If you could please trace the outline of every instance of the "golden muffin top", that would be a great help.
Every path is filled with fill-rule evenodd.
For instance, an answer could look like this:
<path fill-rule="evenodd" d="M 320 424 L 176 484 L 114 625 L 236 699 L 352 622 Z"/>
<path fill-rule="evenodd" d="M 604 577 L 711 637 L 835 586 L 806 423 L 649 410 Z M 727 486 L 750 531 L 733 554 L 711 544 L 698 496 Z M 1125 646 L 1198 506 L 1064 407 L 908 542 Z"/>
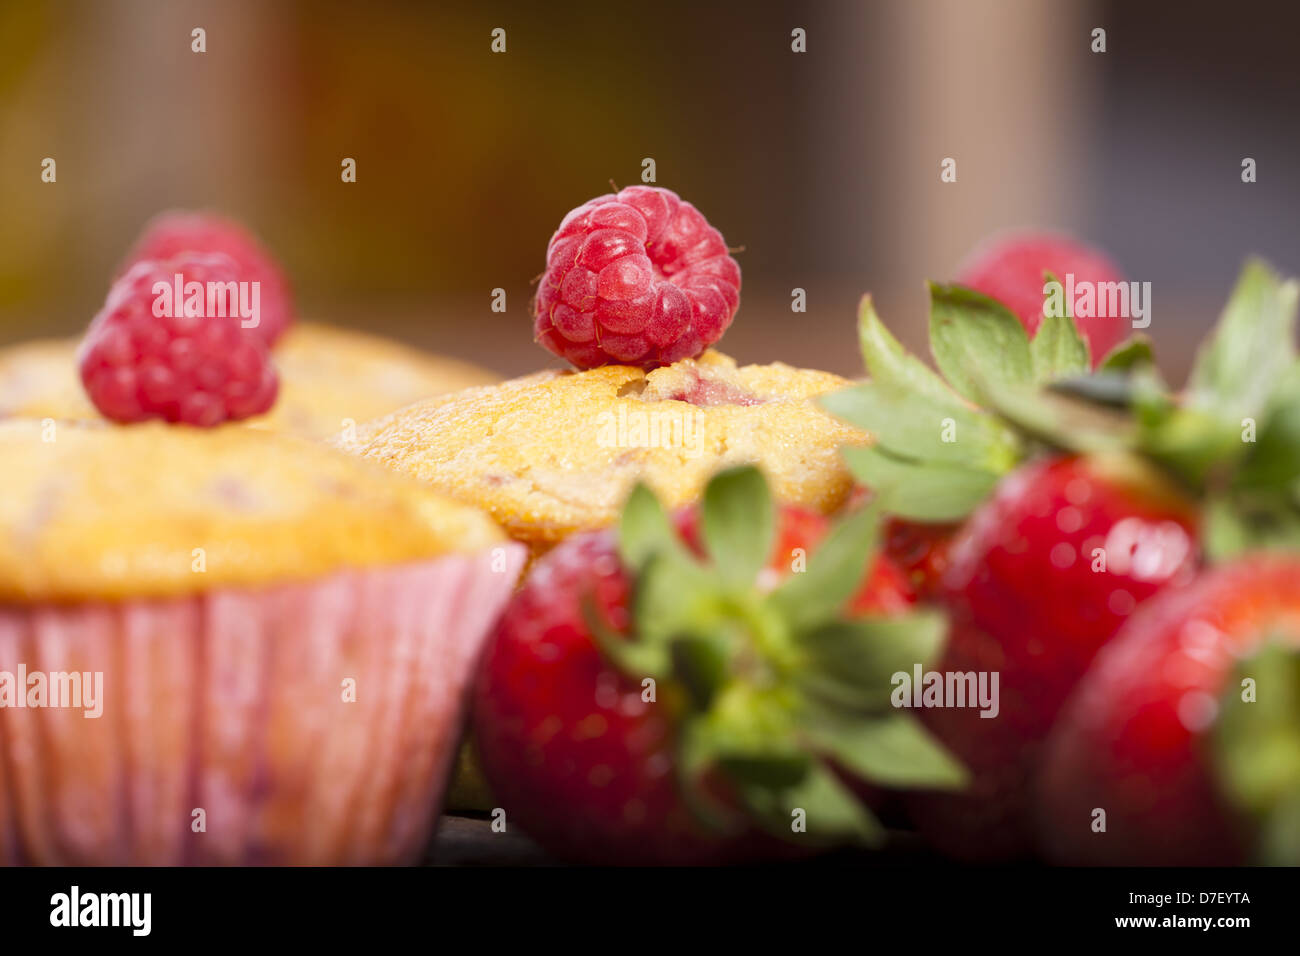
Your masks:
<path fill-rule="evenodd" d="M 427 397 L 496 381 L 499 377 L 472 364 L 437 356 L 379 336 L 317 324 L 301 323 L 290 328 L 274 349 L 274 359 L 280 374 L 281 388 L 275 405 L 267 414 L 247 420 L 244 424 L 321 440 L 337 433 L 350 421 L 362 422 Z M 66 419 L 99 419 L 99 415 L 87 397 L 78 377 L 75 357 L 78 339 L 40 339 L 0 349 L 0 416 Z"/>
<path fill-rule="evenodd" d="M 517 539 L 542 547 L 577 530 L 610 525 L 635 481 L 644 480 L 670 508 L 693 501 L 716 470 L 745 462 L 759 465 L 779 499 L 827 512 L 844 502 L 853 481 L 837 450 L 844 444 L 867 444 L 869 436 L 821 412 L 812 399 L 849 383 L 836 375 L 778 364 L 740 367 L 724 355 L 711 350 L 700 357 L 648 372 L 629 366 L 607 366 L 580 372 L 545 371 L 502 383 L 426 400 L 340 435 L 334 444 L 487 510 Z"/>
<path fill-rule="evenodd" d="M 482 511 L 450 501 L 424 486 L 306 440 L 234 426 L 205 430 L 154 423 L 121 427 L 95 422 L 49 422 L 21 419 L 0 424 L 0 603 L 176 596 L 228 586 L 256 586 L 315 577 L 344 568 L 396 564 L 454 552 L 478 552 L 506 539 Z"/>

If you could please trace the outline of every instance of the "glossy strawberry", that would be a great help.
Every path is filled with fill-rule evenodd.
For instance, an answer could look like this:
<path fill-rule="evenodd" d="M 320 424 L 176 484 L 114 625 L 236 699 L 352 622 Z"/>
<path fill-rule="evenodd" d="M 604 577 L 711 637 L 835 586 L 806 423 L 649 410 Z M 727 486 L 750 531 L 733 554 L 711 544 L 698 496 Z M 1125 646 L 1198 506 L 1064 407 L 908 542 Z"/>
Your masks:
<path fill-rule="evenodd" d="M 859 339 L 870 379 L 821 399 L 827 409 L 874 436 L 873 445 L 842 450 L 855 477 L 874 492 L 873 504 L 905 525 L 969 521 L 947 550 L 941 595 L 953 611 L 952 631 L 940 669 L 945 679 L 968 673 L 998 675 L 1000 702 L 995 718 L 970 709 L 926 709 L 927 724 L 971 767 L 974 781 L 961 795 L 911 796 L 913 815 L 935 843 L 952 854 L 974 859 L 1007 859 L 1032 851 L 1028 804 L 1044 738 L 1074 684 L 1141 601 L 1190 574 L 1201 555 L 1214 561 L 1262 547 L 1300 551 L 1300 369 L 1294 339 L 1300 286 L 1255 259 L 1247 263 L 1213 333 L 1200 350 L 1185 389 L 1167 389 L 1156 370 L 1148 341 L 1131 338 L 1092 370 L 1086 341 L 1072 315 L 1043 315 L 1030 339 L 1020 318 L 994 299 L 965 287 L 931 284 L 930 345 L 939 373 L 901 347 L 864 297 L 859 311 Z"/>
<path fill-rule="evenodd" d="M 1043 320 L 1045 274 L 1049 273 L 1064 284 L 1070 276 L 1070 288 L 1092 287 L 1092 293 L 1125 281 L 1122 272 L 1107 255 L 1098 249 L 1067 236 L 1037 232 L 1025 232 L 998 237 L 982 245 L 960 267 L 956 281 L 1003 303 L 1020 318 L 1031 338 L 1036 334 Z M 1131 325 L 1131 316 L 1109 312 L 1109 304 L 1103 291 L 1092 314 L 1079 318 L 1078 325 L 1081 335 L 1089 342 L 1094 365 L 1125 337 Z"/>
<path fill-rule="evenodd" d="M 1048 856 L 1060 862 L 1153 865 L 1233 864 L 1251 860 L 1295 865 L 1300 859 L 1300 630 L 1300 556 L 1254 556 L 1206 573 L 1187 587 L 1170 591 L 1146 605 L 1101 653 L 1069 703 L 1052 735 L 1041 783 L 1038 820 Z"/>
<path fill-rule="evenodd" d="M 890 518 L 885 521 L 883 551 L 906 577 L 910 586 L 922 597 L 928 598 L 938 593 L 949 561 L 949 552 L 952 541 L 960 526 L 952 521 L 939 523 L 911 521 L 898 518 Z"/>
<path fill-rule="evenodd" d="M 962 794 L 918 795 L 911 802 L 917 824 L 934 843 L 953 855 L 981 860 L 1023 856 L 1032 849 L 1027 815 L 1029 784 L 1038 765 L 1040 747 L 1064 701 L 1093 658 L 1145 599 L 1192 574 L 1197 556 L 1196 519 L 1191 503 L 1148 467 L 1133 459 L 1061 457 L 1037 460 L 1020 468 L 1000 484 L 993 497 L 978 509 L 952 544 L 942 595 L 953 613 L 954 629 L 938 670 L 942 672 L 998 672 L 1000 699 L 997 717 L 985 718 L 977 710 L 949 708 L 924 711 L 927 724 L 973 771 L 973 785 Z"/>
<path fill-rule="evenodd" d="M 680 538 L 644 488 L 632 495 L 619 530 L 574 535 L 540 560 L 505 614 L 484 662 L 475 708 L 475 741 L 488 781 L 510 820 L 561 858 L 600 863 L 721 863 L 763 858 L 844 841 L 873 842 L 880 837 L 879 825 L 840 775 L 844 771 L 883 785 L 958 785 L 962 773 L 910 718 L 888 708 L 889 674 L 935 652 L 942 630 L 933 615 L 906 616 L 912 597 L 901 577 L 878 560 L 864 582 L 875 518 L 863 512 L 830 530 L 823 518 L 797 509 L 774 510 L 756 470 L 725 471 L 708 486 L 701 512 L 679 516 Z M 842 615 L 849 604 L 886 613 Z"/>

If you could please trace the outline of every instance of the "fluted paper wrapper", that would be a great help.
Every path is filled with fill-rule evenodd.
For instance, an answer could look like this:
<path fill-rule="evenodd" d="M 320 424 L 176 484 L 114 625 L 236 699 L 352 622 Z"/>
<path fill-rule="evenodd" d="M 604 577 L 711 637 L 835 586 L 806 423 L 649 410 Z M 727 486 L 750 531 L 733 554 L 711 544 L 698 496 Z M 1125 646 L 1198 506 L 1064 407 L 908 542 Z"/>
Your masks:
<path fill-rule="evenodd" d="M 60 606 L 0 607 L 0 673 L 102 672 L 102 716 L 88 719 L 83 708 L 0 706 L 0 863 L 64 865 L 389 864 L 415 861 L 430 837 L 462 728 L 472 674 L 484 640 L 510 595 L 524 559 L 524 548 L 511 544 L 477 556 L 451 556 L 399 567 L 343 572 L 316 581 L 261 590 L 223 590 L 189 598 Z"/>

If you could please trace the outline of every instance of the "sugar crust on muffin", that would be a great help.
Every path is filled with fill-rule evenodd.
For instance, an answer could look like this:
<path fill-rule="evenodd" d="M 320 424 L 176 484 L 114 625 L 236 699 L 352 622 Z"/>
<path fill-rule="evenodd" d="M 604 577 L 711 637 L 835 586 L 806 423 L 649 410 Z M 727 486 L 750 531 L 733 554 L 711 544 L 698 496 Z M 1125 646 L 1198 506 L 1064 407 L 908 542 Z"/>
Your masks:
<path fill-rule="evenodd" d="M 869 443 L 869 436 L 821 412 L 814 398 L 849 383 L 837 375 L 780 364 L 739 366 L 730 358 L 711 349 L 700 357 L 646 372 L 637 367 L 612 365 L 581 372 L 546 371 L 417 403 L 336 437 L 335 445 L 487 510 L 514 538 L 542 547 L 578 530 L 612 524 L 625 496 L 638 479 L 644 480 L 670 508 L 691 502 L 718 468 L 744 463 L 759 464 L 778 498 L 826 512 L 838 507 L 848 495 L 853 481 L 838 452 L 842 445 Z"/>
<path fill-rule="evenodd" d="M 377 335 L 315 323 L 300 323 L 290 328 L 273 352 L 281 379 L 280 395 L 269 413 L 247 420 L 244 424 L 322 440 L 342 429 L 345 419 L 362 422 L 429 396 L 495 382 L 500 377 L 474 364 L 425 352 Z M 66 419 L 99 419 L 99 414 L 86 395 L 77 376 L 77 339 L 37 339 L 0 349 L 0 416 Z"/>
<path fill-rule="evenodd" d="M 387 566 L 448 554 L 478 552 L 506 540 L 500 529 L 480 511 L 314 442 L 235 426 L 203 431 L 156 424 L 119 427 L 93 422 L 52 424 L 52 431 L 33 419 L 0 422 L 0 458 L 5 464 L 0 497 L 0 601 L 25 602 L 176 596 L 227 586 L 251 587 L 311 578 L 345 568 Z"/>

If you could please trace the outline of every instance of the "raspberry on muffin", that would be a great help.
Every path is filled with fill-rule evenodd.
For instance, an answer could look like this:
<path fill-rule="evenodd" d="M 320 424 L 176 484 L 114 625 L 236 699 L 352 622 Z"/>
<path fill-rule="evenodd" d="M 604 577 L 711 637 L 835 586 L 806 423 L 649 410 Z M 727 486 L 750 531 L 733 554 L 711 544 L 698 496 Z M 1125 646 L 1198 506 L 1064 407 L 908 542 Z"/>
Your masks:
<path fill-rule="evenodd" d="M 260 311 L 253 333 L 269 346 L 275 344 L 294 321 L 294 310 L 289 282 L 280 265 L 251 232 L 235 221 L 207 212 L 174 210 L 158 215 L 148 223 L 119 271 L 119 276 L 128 272 L 136 263 L 146 260 L 167 260 L 186 253 L 223 254 L 234 263 L 240 279 L 259 284 Z"/>
<path fill-rule="evenodd" d="M 87 720 L 80 708 L 42 706 L 0 707 L 0 863 L 91 865 L 196 863 L 379 864 L 412 861 L 425 848 L 461 731 L 467 689 L 481 643 L 514 585 L 525 555 L 481 512 L 317 444 L 240 427 L 203 431 L 151 423 L 125 428 L 98 423 L 0 423 L 0 458 L 6 462 L 0 503 L 0 673 L 102 674 L 101 717 Z"/>
<path fill-rule="evenodd" d="M 224 254 L 184 252 L 165 260 L 139 260 L 111 286 L 105 305 L 92 322 L 77 356 L 83 387 L 103 417 L 125 424 L 155 418 L 202 427 L 248 418 L 270 410 L 280 383 L 265 340 L 244 327 L 244 312 L 253 317 L 260 311 L 258 287 L 243 280 L 237 263 Z"/>
<path fill-rule="evenodd" d="M 431 354 L 376 335 L 314 323 L 295 323 L 271 352 L 280 377 L 280 393 L 268 413 L 244 420 L 244 424 L 320 440 L 336 434 L 347 420 L 363 422 L 427 397 L 500 380 L 498 376 L 473 364 Z M 76 360 L 78 342 L 74 339 L 40 339 L 0 349 L 0 418 L 13 417 L 68 419 L 99 419 L 78 378 Z"/>
<path fill-rule="evenodd" d="M 534 335 L 540 344 L 582 370 L 608 364 L 628 364 L 650 369 L 697 356 L 720 339 L 739 308 L 741 272 L 720 234 L 693 205 L 663 187 L 636 186 L 592 199 L 568 213 L 549 242 L 544 273 L 534 301 Z"/>
<path fill-rule="evenodd" d="M 502 383 L 426 400 L 377 420 L 335 440 L 338 447 L 418 479 L 436 489 L 486 509 L 516 538 L 541 550 L 577 530 L 611 524 L 634 482 L 644 479 L 669 508 L 693 502 L 715 470 L 740 463 L 758 463 L 779 499 L 823 512 L 835 510 L 849 494 L 853 481 L 838 452 L 841 445 L 867 443 L 869 437 L 825 414 L 813 402 L 818 395 L 848 384 L 837 375 L 779 364 L 739 367 L 725 355 L 710 350 L 697 360 L 686 359 L 648 372 L 628 365 L 608 365 L 580 372 L 544 371 Z"/>

